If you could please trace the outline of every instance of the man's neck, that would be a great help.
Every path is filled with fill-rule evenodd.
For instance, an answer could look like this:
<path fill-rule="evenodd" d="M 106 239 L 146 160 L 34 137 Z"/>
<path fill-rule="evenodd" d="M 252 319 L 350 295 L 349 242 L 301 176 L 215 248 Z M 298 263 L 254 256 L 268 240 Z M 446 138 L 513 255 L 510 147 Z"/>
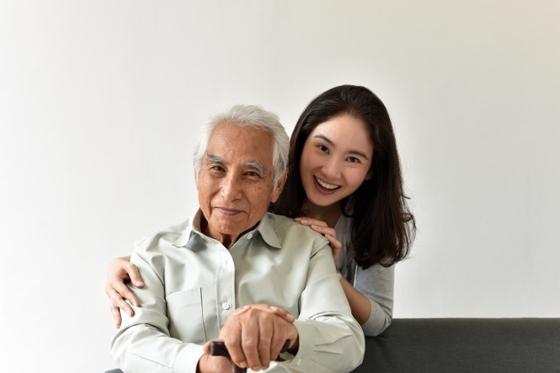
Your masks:
<path fill-rule="evenodd" d="M 222 234 L 218 232 L 213 231 L 202 214 L 201 215 L 200 224 L 200 228 L 201 232 L 207 236 L 217 240 L 221 242 L 224 247 L 228 248 L 229 250 L 238 239 L 240 237 L 245 233 L 250 230 L 254 228 L 254 227 L 237 235 L 226 234 Z"/>

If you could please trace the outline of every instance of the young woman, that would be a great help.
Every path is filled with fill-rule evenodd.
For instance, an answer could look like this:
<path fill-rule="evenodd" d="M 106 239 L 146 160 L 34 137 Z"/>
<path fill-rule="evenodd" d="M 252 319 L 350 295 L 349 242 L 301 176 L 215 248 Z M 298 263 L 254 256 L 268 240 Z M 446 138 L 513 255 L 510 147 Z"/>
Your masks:
<path fill-rule="evenodd" d="M 338 270 L 341 274 L 341 282 L 354 316 L 368 336 L 378 335 L 390 325 L 392 316 L 394 275 L 394 264 L 406 257 L 415 233 L 415 221 L 406 204 L 395 138 L 388 113 L 382 101 L 365 87 L 344 85 L 330 89 L 316 97 L 301 114 L 291 137 L 287 182 L 281 196 L 271 210 L 276 213 L 288 216 L 324 235 L 329 240 Z M 142 285 L 140 275 L 126 257 L 114 260 L 109 269 L 106 291 L 111 300 L 115 323 L 120 324 L 119 307 L 132 315 L 132 309 L 122 298 L 137 304 L 138 300 L 124 283 L 130 279 L 137 287 Z"/>

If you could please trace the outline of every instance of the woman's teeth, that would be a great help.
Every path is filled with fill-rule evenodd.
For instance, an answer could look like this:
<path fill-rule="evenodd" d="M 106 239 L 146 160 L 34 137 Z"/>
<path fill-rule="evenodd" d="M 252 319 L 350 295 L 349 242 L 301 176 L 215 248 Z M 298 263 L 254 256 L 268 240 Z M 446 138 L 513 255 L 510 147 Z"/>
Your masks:
<path fill-rule="evenodd" d="M 339 188 L 340 186 L 332 184 L 327 183 L 316 177 L 315 178 L 315 179 L 320 186 L 326 189 L 330 190 L 334 190 Z"/>

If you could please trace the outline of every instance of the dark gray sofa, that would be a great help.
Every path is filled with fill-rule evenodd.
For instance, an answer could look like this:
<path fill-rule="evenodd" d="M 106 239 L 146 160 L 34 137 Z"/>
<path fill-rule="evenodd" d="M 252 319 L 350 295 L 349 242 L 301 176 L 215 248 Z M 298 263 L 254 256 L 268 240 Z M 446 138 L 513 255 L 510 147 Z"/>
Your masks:
<path fill-rule="evenodd" d="M 437 318 L 435 319 L 394 319 L 392 325 L 380 336 L 366 339 L 366 352 L 363 364 L 353 372 L 360 373 L 482 373 L 560 373 L 560 318 L 472 319 Z M 118 373 L 119 369 L 107 372 Z"/>
<path fill-rule="evenodd" d="M 367 339 L 366 353 L 363 364 L 354 372 L 365 373 L 399 373 L 403 372 L 422 373 L 437 373 L 441 372 L 458 373 L 476 372 L 531 373 L 560 373 L 560 318 L 549 319 L 541 318 L 495 319 L 464 319 L 442 318 L 440 319 L 395 319 L 390 327 L 380 336 Z"/>

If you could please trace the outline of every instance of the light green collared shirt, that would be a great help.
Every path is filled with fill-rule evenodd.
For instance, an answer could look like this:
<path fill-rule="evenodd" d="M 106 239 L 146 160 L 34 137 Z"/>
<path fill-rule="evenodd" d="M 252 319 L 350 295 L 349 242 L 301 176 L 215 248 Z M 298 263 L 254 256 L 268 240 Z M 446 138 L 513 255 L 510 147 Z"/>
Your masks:
<path fill-rule="evenodd" d="M 287 310 L 298 319 L 294 323 L 299 333 L 299 350 L 292 360 L 271 364 L 267 372 L 347 372 L 358 366 L 362 361 L 365 347 L 362 329 L 353 318 L 334 265 L 328 241 L 320 235 L 288 218 L 267 213 L 255 229 L 239 237 L 229 250 L 218 241 L 201 233 L 199 228 L 201 215 L 199 210 L 191 221 L 156 235 L 138 245 L 131 259 L 138 267 L 145 282 L 144 288 L 133 288 L 142 303 L 142 307 L 133 307 L 136 315 L 131 318 L 122 312 L 123 323 L 112 342 L 112 352 L 125 372 L 195 372 L 205 341 L 217 338 L 226 318 L 236 309 L 245 305 L 258 303 L 278 306 Z"/>

